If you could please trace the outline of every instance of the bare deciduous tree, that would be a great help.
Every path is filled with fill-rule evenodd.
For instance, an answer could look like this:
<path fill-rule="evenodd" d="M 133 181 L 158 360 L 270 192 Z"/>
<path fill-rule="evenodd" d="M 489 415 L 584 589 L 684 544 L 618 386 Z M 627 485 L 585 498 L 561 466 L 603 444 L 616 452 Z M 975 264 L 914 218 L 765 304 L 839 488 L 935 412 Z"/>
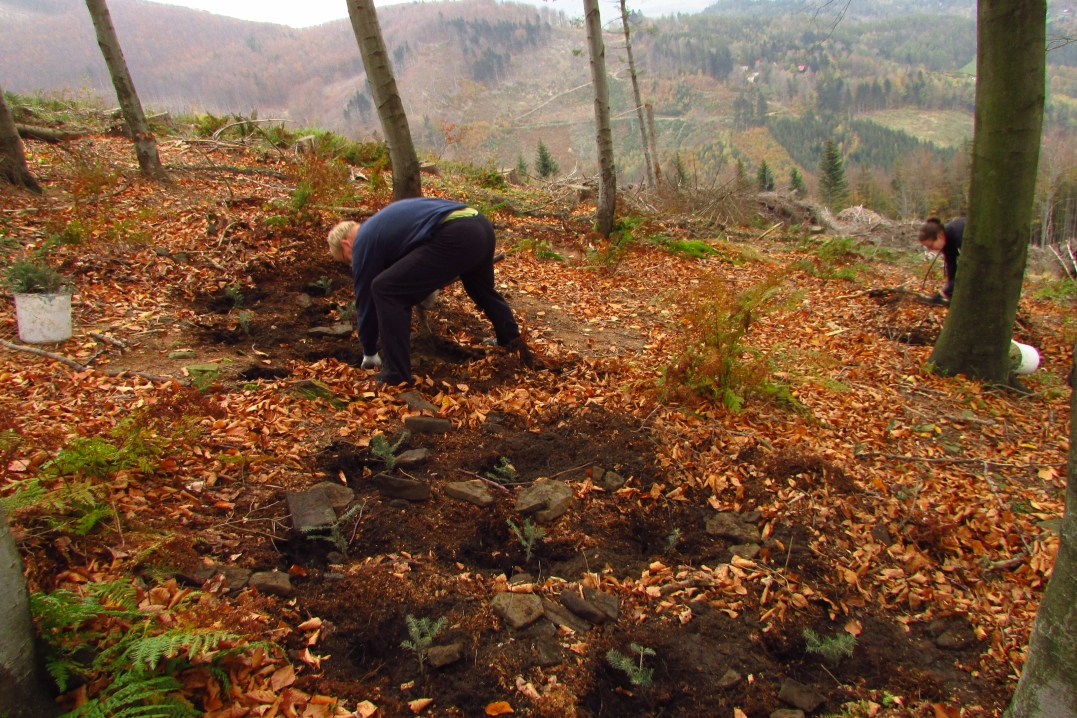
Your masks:
<path fill-rule="evenodd" d="M 605 61 L 605 48 L 602 36 L 602 27 L 597 0 L 584 0 L 584 4 L 592 80 L 595 100 L 596 139 L 599 165 L 599 189 L 596 221 L 597 229 L 603 236 L 608 237 L 612 233 L 616 203 L 616 178 L 609 101 L 609 89 Z"/>
<path fill-rule="evenodd" d="M 0 88 L 0 177 L 13 184 L 24 187 L 38 194 L 42 193 L 42 189 L 36 180 L 30 172 L 25 158 L 24 147 L 3 94 L 4 89 Z"/>

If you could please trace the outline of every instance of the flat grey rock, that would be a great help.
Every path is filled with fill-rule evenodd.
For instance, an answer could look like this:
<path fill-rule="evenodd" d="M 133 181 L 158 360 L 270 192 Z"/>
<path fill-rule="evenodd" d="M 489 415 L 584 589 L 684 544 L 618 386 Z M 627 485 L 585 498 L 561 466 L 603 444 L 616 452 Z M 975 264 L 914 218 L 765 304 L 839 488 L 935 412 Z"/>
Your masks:
<path fill-rule="evenodd" d="M 559 600 L 562 605 L 577 616 L 593 624 L 599 625 L 604 623 L 608 620 L 608 616 L 586 600 L 580 597 L 576 590 L 572 588 L 568 588 L 560 593 Z"/>
<path fill-rule="evenodd" d="M 713 535 L 732 541 L 736 544 L 749 544 L 760 543 L 762 539 L 758 528 L 751 524 L 744 523 L 736 513 L 717 513 L 706 520 L 706 532 Z"/>
<path fill-rule="evenodd" d="M 341 337 L 346 337 L 350 335 L 354 329 L 353 324 L 346 322 L 339 322 L 329 326 L 319 326 L 308 329 L 307 334 L 314 336 Z"/>
<path fill-rule="evenodd" d="M 558 665 L 563 662 L 563 652 L 560 645 L 556 639 L 552 637 L 539 637 L 532 642 L 532 654 L 536 665 L 544 668 Z"/>
<path fill-rule="evenodd" d="M 732 555 L 745 559 L 751 560 L 757 557 L 760 551 L 760 546 L 757 544 L 740 544 L 731 546 L 728 549 Z"/>
<path fill-rule="evenodd" d="M 428 499 L 430 494 L 430 483 L 382 473 L 375 476 L 372 480 L 373 484 L 383 496 L 411 501 L 423 501 Z"/>
<path fill-rule="evenodd" d="M 395 457 L 395 466 L 402 468 L 413 468 L 423 464 L 428 460 L 430 451 L 426 447 L 405 451 Z"/>
<path fill-rule="evenodd" d="M 563 626 L 572 630 L 577 633 L 582 634 L 587 633 L 592 628 L 591 624 L 575 615 L 570 611 L 548 599 L 542 599 L 541 605 L 546 616 L 550 621 L 558 626 Z"/>
<path fill-rule="evenodd" d="M 189 359 L 195 359 L 198 354 L 194 351 L 188 350 L 179 350 L 175 351 L 169 352 L 168 357 L 170 359 L 184 360 Z"/>
<path fill-rule="evenodd" d="M 424 398 L 420 392 L 413 390 L 400 394 L 399 398 L 406 402 L 409 407 L 415 410 L 424 411 L 428 411 L 432 413 L 437 413 L 439 408 Z"/>
<path fill-rule="evenodd" d="M 612 471 L 605 471 L 599 480 L 594 482 L 596 485 L 609 492 L 615 491 L 624 486 L 626 479 L 619 474 Z"/>
<path fill-rule="evenodd" d="M 307 293 L 302 293 L 296 296 L 296 303 L 299 307 L 304 308 L 309 308 L 312 304 L 312 299 Z"/>
<path fill-rule="evenodd" d="M 287 598 L 293 596 L 295 592 L 288 574 L 276 570 L 272 571 L 255 573 L 250 577 L 249 584 L 251 587 L 257 589 L 260 593 L 268 595 L 274 595 Z"/>
<path fill-rule="evenodd" d="M 494 498 L 483 480 L 475 479 L 467 481 L 450 483 L 444 486 L 443 490 L 446 495 L 454 499 L 471 503 L 482 508 L 488 507 L 494 503 Z"/>
<path fill-rule="evenodd" d="M 336 520 L 336 515 L 333 509 L 326 491 L 319 489 L 300 492 L 286 492 L 286 501 L 294 529 L 300 533 L 306 533 L 330 527 Z"/>
<path fill-rule="evenodd" d="M 543 616 L 543 605 L 539 597 L 533 594 L 504 592 L 496 595 L 492 601 L 492 606 L 508 628 L 518 630 L 526 627 L 533 623 Z"/>
<path fill-rule="evenodd" d="M 456 662 L 460 660 L 463 656 L 463 643 L 454 643 L 446 646 L 435 646 L 430 648 L 427 652 L 427 659 L 431 666 L 435 668 L 441 668 Z"/>
<path fill-rule="evenodd" d="M 343 563 L 346 557 L 342 553 L 335 551 L 331 551 L 326 554 L 326 560 L 331 564 L 339 564 Z"/>
<path fill-rule="evenodd" d="M 740 520 L 745 523 L 754 524 L 758 523 L 762 516 L 762 511 L 754 510 L 740 514 Z"/>
<path fill-rule="evenodd" d="M 448 433 L 453 429 L 450 421 L 442 418 L 422 416 L 412 416 L 405 419 L 404 424 L 406 429 L 414 433 L 427 434 L 433 434 Z"/>
<path fill-rule="evenodd" d="M 232 566 L 223 566 L 216 572 L 224 575 L 225 583 L 229 591 L 238 592 L 248 585 L 250 579 L 252 574 L 250 570 Z"/>
<path fill-rule="evenodd" d="M 770 713 L 770 718 L 805 718 L 805 715 L 804 711 L 796 709 L 779 709 Z"/>
<path fill-rule="evenodd" d="M 611 621 L 616 621 L 619 616 L 619 607 L 620 601 L 616 596 L 587 587 L 583 588 L 584 599 L 599 610 Z"/>
<path fill-rule="evenodd" d="M 509 578 L 508 583 L 509 585 L 524 584 L 532 583 L 534 579 L 529 573 L 518 573 Z"/>
<path fill-rule="evenodd" d="M 515 508 L 519 513 L 527 515 L 534 515 L 538 522 L 551 522 L 569 510 L 575 501 L 572 490 L 565 482 L 554 480 L 545 480 L 537 483 L 523 490 L 518 497 Z"/>
<path fill-rule="evenodd" d="M 742 676 L 736 670 L 728 669 L 716 683 L 717 688 L 724 690 L 738 685 L 742 680 Z"/>
<path fill-rule="evenodd" d="M 783 681 L 778 697 L 781 700 L 803 711 L 811 714 L 826 699 L 810 687 L 792 679 L 788 678 Z"/>
<path fill-rule="evenodd" d="M 342 484 L 328 481 L 324 481 L 314 485 L 309 491 L 320 491 L 324 492 L 328 501 L 330 506 L 336 511 L 344 509 L 353 501 L 355 495 L 353 490 Z"/>

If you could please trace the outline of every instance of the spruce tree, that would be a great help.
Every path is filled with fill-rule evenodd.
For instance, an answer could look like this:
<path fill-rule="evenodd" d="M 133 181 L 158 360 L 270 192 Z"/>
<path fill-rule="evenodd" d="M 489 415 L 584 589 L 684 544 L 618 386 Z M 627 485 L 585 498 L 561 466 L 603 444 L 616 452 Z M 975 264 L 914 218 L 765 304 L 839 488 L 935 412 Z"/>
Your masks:
<path fill-rule="evenodd" d="M 803 197 L 806 193 L 806 187 L 802 177 L 799 172 L 798 168 L 794 166 L 790 171 L 789 189 L 792 194 L 797 197 Z"/>
<path fill-rule="evenodd" d="M 848 196 L 849 187 L 844 173 L 842 157 L 840 151 L 832 138 L 828 138 L 820 165 L 820 178 L 819 183 L 820 201 L 834 212 L 843 208 Z"/>
<path fill-rule="evenodd" d="M 773 191 L 775 187 L 775 180 L 772 172 L 764 159 L 762 160 L 757 172 L 756 179 L 760 191 Z"/>
<path fill-rule="evenodd" d="M 559 165 L 553 157 L 546 145 L 540 140 L 538 145 L 535 163 L 535 170 L 539 177 L 544 179 L 556 174 L 559 172 Z"/>
<path fill-rule="evenodd" d="M 529 167 L 527 162 L 522 153 L 518 155 L 518 159 L 515 168 L 515 170 L 521 181 L 525 181 L 529 174 Z"/>
<path fill-rule="evenodd" d="M 747 171 L 744 163 L 742 159 L 738 157 L 736 167 L 736 178 L 738 186 L 743 187 L 748 185 Z"/>
<path fill-rule="evenodd" d="M 673 169 L 676 182 L 678 186 L 683 186 L 689 184 L 689 177 L 685 165 L 678 151 L 673 158 Z"/>

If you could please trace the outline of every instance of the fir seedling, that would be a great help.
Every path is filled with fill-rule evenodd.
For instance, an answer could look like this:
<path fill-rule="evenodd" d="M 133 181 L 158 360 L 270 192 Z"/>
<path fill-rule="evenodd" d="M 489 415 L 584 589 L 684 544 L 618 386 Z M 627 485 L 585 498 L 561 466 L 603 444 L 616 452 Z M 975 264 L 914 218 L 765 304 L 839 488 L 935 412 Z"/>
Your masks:
<path fill-rule="evenodd" d="M 515 169 L 515 170 L 521 181 L 524 181 L 529 175 L 529 167 L 527 162 L 523 155 L 519 153 Z"/>
<path fill-rule="evenodd" d="M 330 296 L 332 292 L 333 280 L 323 274 L 318 281 L 312 282 L 312 286 L 317 287 L 322 290 L 327 297 Z"/>
<path fill-rule="evenodd" d="M 237 320 L 240 327 L 249 338 L 250 335 L 250 330 L 252 321 L 254 316 L 253 312 L 247 310 L 243 310 L 239 312 Z"/>
<path fill-rule="evenodd" d="M 519 542 L 525 551 L 525 562 L 529 562 L 532 554 L 535 543 L 543 537 L 546 533 L 543 528 L 532 523 L 529 518 L 525 520 L 522 528 L 518 526 L 511 519 L 506 522 L 515 534 Z"/>
<path fill-rule="evenodd" d="M 321 540 L 330 542 L 337 548 L 340 553 L 347 557 L 349 541 L 345 539 L 341 528 L 358 513 L 362 512 L 366 504 L 364 500 L 364 503 L 353 506 L 333 522 L 328 528 L 328 534 L 323 533 L 327 529 L 320 527 L 304 531 L 304 537 L 311 540 Z"/>
<path fill-rule="evenodd" d="M 638 666 L 634 659 L 627 656 L 612 648 L 606 655 L 607 660 L 611 666 L 625 673 L 632 685 L 647 688 L 652 684 L 653 668 L 644 667 L 644 657 L 657 655 L 653 649 L 632 643 L 630 649 L 639 656 Z"/>
<path fill-rule="evenodd" d="M 386 470 L 390 472 L 394 470 L 396 462 L 396 453 L 399 448 L 410 436 L 410 432 L 404 431 L 395 443 L 390 444 L 383 434 L 378 434 L 371 437 L 370 444 L 370 452 L 385 462 Z"/>
<path fill-rule="evenodd" d="M 429 617 L 417 618 L 410 614 L 405 617 L 410 639 L 400 643 L 401 647 L 411 650 L 415 653 L 419 662 L 420 672 L 424 672 L 424 664 L 427 653 L 432 644 L 435 637 L 439 634 L 446 624 L 445 616 L 433 621 Z"/>
<path fill-rule="evenodd" d="M 234 282 L 226 286 L 224 291 L 226 296 L 233 301 L 233 308 L 239 308 L 244 303 L 244 296 L 241 291 L 241 288 L 238 282 Z"/>
<path fill-rule="evenodd" d="M 498 465 L 494 467 L 491 471 L 486 473 L 487 477 L 500 484 L 507 484 L 512 482 L 520 476 L 507 457 L 501 457 Z"/>
<path fill-rule="evenodd" d="M 842 631 L 833 636 L 821 637 L 810 628 L 806 628 L 803 632 L 806 644 L 806 652 L 819 654 L 832 664 L 837 664 L 844 657 L 851 657 L 857 640 L 855 635 Z"/>
<path fill-rule="evenodd" d="M 671 553 L 677 545 L 681 537 L 682 532 L 678 527 L 674 527 L 670 534 L 666 538 L 666 544 L 665 553 Z"/>
<path fill-rule="evenodd" d="M 6 273 L 7 284 L 13 294 L 55 294 L 63 290 L 65 286 L 64 278 L 47 264 L 21 261 L 11 264 Z"/>

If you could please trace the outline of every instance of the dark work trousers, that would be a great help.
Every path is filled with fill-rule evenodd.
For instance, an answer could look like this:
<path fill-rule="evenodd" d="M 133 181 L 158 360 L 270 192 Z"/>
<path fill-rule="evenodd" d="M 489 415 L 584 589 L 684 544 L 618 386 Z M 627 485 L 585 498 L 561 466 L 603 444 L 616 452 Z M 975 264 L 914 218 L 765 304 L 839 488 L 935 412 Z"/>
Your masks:
<path fill-rule="evenodd" d="M 460 277 L 466 292 L 492 323 L 499 346 L 504 346 L 521 335 L 510 306 L 495 288 L 493 258 L 496 244 L 493 227 L 484 215 L 449 220 L 440 225 L 428 240 L 377 276 L 370 285 L 377 315 L 384 366 L 378 378 L 391 386 L 411 379 L 410 344 L 412 307 L 436 290 L 445 287 Z"/>

